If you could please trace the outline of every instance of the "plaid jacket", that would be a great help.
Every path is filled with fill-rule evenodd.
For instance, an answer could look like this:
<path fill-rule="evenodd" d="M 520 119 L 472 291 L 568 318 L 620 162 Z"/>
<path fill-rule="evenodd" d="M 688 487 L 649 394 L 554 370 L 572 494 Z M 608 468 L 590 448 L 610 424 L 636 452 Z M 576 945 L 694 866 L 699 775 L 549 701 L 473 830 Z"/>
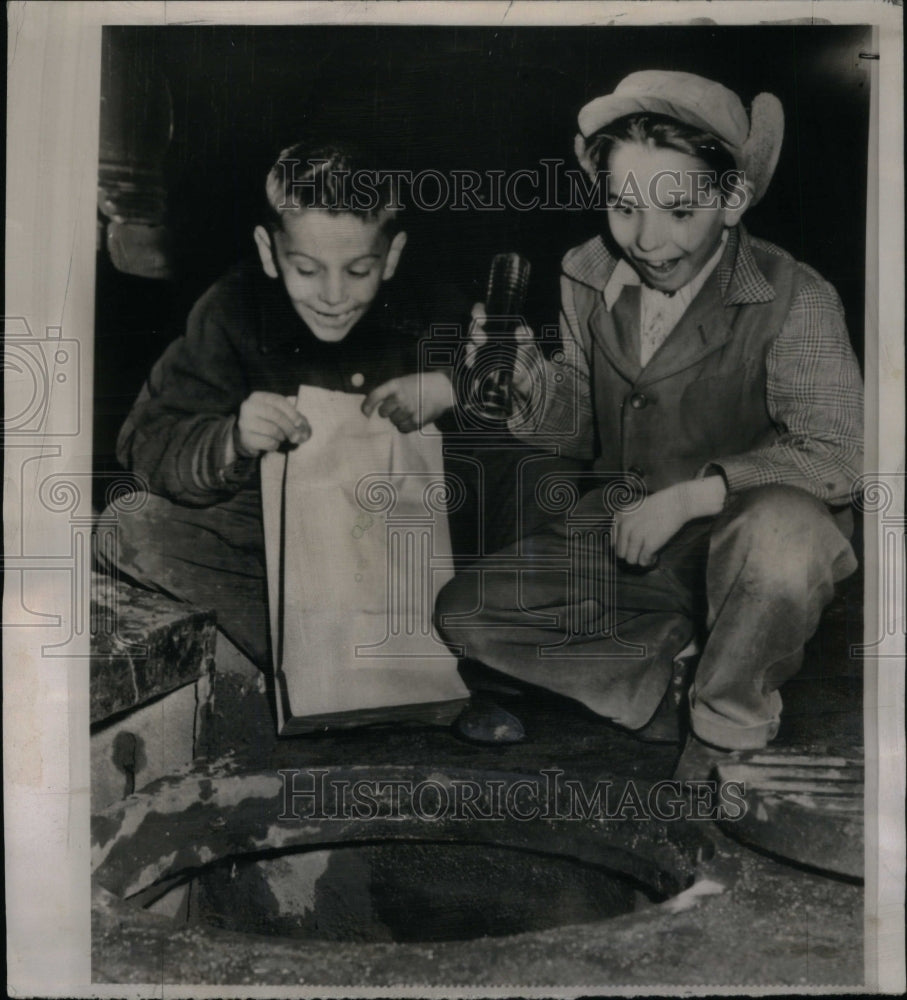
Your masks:
<path fill-rule="evenodd" d="M 560 446 L 563 454 L 591 461 L 601 473 L 631 472 L 642 477 L 650 491 L 721 470 L 731 493 L 770 483 L 798 486 L 832 505 L 848 503 L 853 483 L 862 470 L 862 380 L 845 326 L 843 310 L 836 291 L 815 272 L 770 243 L 753 238 L 740 226 L 731 231 L 720 263 L 663 344 L 644 368 L 639 365 L 639 288 L 625 287 L 611 310 L 605 306 L 603 292 L 617 262 L 599 236 L 568 252 L 563 261 L 561 331 L 563 350 L 542 366 L 527 405 L 510 425 L 517 435 Z"/>

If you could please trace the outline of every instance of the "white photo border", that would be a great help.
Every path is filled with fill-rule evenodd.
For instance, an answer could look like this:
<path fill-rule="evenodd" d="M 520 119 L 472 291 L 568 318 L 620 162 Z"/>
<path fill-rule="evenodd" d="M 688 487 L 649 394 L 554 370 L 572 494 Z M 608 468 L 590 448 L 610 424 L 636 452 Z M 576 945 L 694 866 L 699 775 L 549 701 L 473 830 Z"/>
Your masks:
<path fill-rule="evenodd" d="M 707 18 L 721 25 L 820 19 L 830 24 L 875 24 L 879 61 L 874 64 L 871 112 L 879 147 L 870 151 L 867 230 L 879 239 L 867 241 L 867 290 L 866 302 L 867 465 L 890 492 L 891 504 L 866 518 L 867 541 L 894 531 L 904 560 L 904 261 L 902 20 L 900 8 L 890 3 L 828 0 L 608 3 L 445 2 L 224 3 L 178 2 L 44 2 L 9 4 L 6 274 L 6 316 L 25 318 L 32 331 L 55 331 L 78 344 L 80 378 L 75 433 L 45 439 L 39 432 L 6 440 L 4 491 L 4 774 L 9 991 L 12 996 L 302 996 L 298 989 L 92 985 L 90 958 L 88 635 L 75 636 L 59 656 L 42 656 L 40 649 L 60 642 L 60 622 L 67 620 L 74 586 L 70 555 L 77 535 L 33 500 L 48 473 L 65 475 L 83 494 L 59 502 L 90 503 L 96 203 L 101 28 L 105 24 L 275 24 L 424 23 L 473 25 L 681 24 Z M 866 642 L 882 636 L 876 657 L 866 659 L 865 726 L 867 776 L 865 990 L 894 993 L 904 991 L 904 566 L 885 566 L 877 545 L 866 543 Z M 30 578 L 28 591 L 42 596 L 41 608 L 25 609 L 20 598 L 23 578 L 41 571 L 41 591 Z M 357 996 L 426 995 L 417 989 L 357 990 Z M 433 994 L 476 996 L 507 995 L 507 990 L 477 989 Z M 320 988 L 307 995 L 342 996 L 350 992 Z M 524 993 L 551 996 L 549 989 Z"/>

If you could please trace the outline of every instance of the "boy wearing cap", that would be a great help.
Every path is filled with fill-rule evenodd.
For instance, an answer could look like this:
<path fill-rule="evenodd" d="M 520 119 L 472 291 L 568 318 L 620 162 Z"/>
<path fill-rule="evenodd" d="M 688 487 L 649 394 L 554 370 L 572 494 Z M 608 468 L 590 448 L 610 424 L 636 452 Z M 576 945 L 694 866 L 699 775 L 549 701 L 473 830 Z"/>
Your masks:
<path fill-rule="evenodd" d="M 494 669 L 571 697 L 644 738 L 678 738 L 676 723 L 665 725 L 676 658 L 694 631 L 676 627 L 677 615 L 703 623 L 702 652 L 689 693 L 690 739 L 678 765 L 678 778 L 704 777 L 723 751 L 764 747 L 777 733 L 782 703 L 777 688 L 800 668 L 803 650 L 836 583 L 854 571 L 857 562 L 848 540 L 850 490 L 862 467 L 862 387 L 838 295 L 819 275 L 774 245 L 750 236 L 740 221 L 747 207 L 763 195 L 776 164 L 783 130 L 783 110 L 774 96 L 759 94 L 748 117 L 737 95 L 715 82 L 690 74 L 644 70 L 580 110 L 576 152 L 585 170 L 608 186 L 606 231 L 568 253 L 563 262 L 561 326 L 568 364 L 544 362 L 525 330 L 513 386 L 521 411 L 538 417 L 513 431 L 560 445 L 562 453 L 589 461 L 605 482 L 621 477 L 636 490 L 636 501 L 606 510 L 608 491 L 591 490 L 572 513 L 599 529 L 571 535 L 555 522 L 504 553 L 519 560 L 515 570 L 479 565 L 452 581 L 438 598 L 438 623 L 449 640 Z M 569 550 L 570 574 L 543 565 L 562 558 Z M 543 371 L 535 383 L 517 373 Z M 633 629 L 652 622 L 648 636 Z"/>
<path fill-rule="evenodd" d="M 348 195 L 348 176 L 365 165 L 342 147 L 309 148 L 299 144 L 283 151 L 267 177 L 264 222 L 253 230 L 260 263 L 235 266 L 202 296 L 189 315 L 186 335 L 173 342 L 156 364 L 120 432 L 118 460 L 144 478 L 150 492 L 128 512 L 118 511 L 118 567 L 136 581 L 201 607 L 217 609 L 219 626 L 261 670 L 270 666 L 259 460 L 264 453 L 287 447 L 305 447 L 319 414 L 297 412 L 294 402 L 300 385 L 367 395 L 361 407 L 368 416 L 376 409 L 405 433 L 436 419 L 451 405 L 451 381 L 443 371 L 420 373 L 419 339 L 432 319 L 406 288 L 404 297 L 388 287 L 407 240 L 391 209 L 391 190 L 375 190 L 380 198 L 355 203 Z M 462 312 L 451 303 L 450 320 Z"/>

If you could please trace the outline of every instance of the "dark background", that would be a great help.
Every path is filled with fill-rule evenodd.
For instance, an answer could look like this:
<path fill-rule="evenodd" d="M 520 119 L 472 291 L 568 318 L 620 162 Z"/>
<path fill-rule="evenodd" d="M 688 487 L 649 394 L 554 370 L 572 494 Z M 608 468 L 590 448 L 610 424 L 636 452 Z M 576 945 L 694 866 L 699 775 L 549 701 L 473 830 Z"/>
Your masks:
<path fill-rule="evenodd" d="M 115 96 L 102 105 L 102 153 L 114 129 L 129 149 L 151 148 L 161 129 L 161 94 L 170 91 L 174 131 L 161 161 L 174 263 L 173 280 L 158 281 L 121 275 L 101 248 L 98 255 L 95 399 L 95 460 L 98 471 L 113 468 L 115 435 L 152 363 L 182 327 L 189 305 L 222 271 L 254 250 L 251 238 L 265 174 L 280 148 L 307 136 L 333 133 L 374 146 L 388 167 L 438 170 L 539 169 L 540 159 L 562 156 L 571 167 L 577 110 L 589 99 L 611 90 L 628 73 L 645 67 L 689 71 L 718 80 L 738 93 L 746 106 L 763 89 L 778 95 L 786 113 L 785 141 L 777 171 L 766 198 L 746 218 L 747 227 L 815 267 L 841 293 L 856 351 L 862 357 L 869 64 L 858 55 L 872 48 L 868 27 L 788 25 L 763 27 L 547 28 L 363 27 L 105 27 L 102 92 Z M 602 227 L 600 214 L 562 211 L 419 213 L 409 206 L 404 218 L 410 241 L 397 281 L 447 277 L 470 299 L 481 299 L 490 258 L 496 251 L 519 250 L 534 264 L 528 314 L 535 325 L 556 321 L 560 257 Z"/>

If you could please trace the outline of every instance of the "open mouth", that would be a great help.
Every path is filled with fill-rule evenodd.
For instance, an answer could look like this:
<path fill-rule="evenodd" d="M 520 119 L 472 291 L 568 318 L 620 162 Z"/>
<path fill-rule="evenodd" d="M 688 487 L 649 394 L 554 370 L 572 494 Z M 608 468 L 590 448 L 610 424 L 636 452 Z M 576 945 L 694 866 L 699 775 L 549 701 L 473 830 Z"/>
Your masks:
<path fill-rule="evenodd" d="M 652 261 L 636 258 L 635 263 L 647 272 L 654 276 L 665 277 L 671 274 L 680 262 L 681 258 L 677 258 L 661 261 Z"/>

